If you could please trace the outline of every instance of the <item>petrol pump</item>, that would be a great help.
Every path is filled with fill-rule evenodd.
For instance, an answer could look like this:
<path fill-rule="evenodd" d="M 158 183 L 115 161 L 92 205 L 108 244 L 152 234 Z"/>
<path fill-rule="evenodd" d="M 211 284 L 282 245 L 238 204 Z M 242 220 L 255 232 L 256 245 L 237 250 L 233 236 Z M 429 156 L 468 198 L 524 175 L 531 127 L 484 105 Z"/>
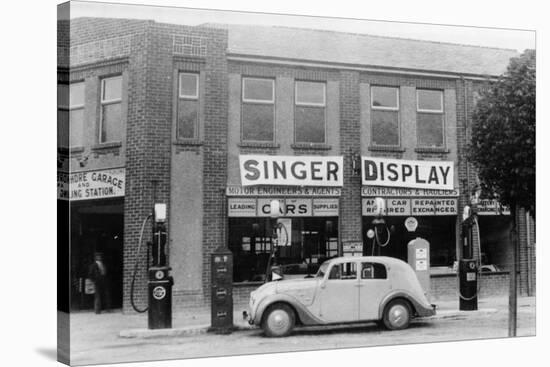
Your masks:
<path fill-rule="evenodd" d="M 148 216 L 144 221 L 141 229 L 138 247 L 139 254 L 146 222 L 152 217 L 152 240 L 148 243 L 146 264 L 148 276 L 148 307 L 144 309 L 139 309 L 134 303 L 133 295 L 138 263 L 136 260 L 131 286 L 131 303 L 135 311 L 141 313 L 148 312 L 148 328 L 153 329 L 172 328 L 172 293 L 173 279 L 169 273 L 171 269 L 167 264 L 166 249 L 167 234 L 166 229 L 166 204 L 155 204 L 153 214 Z M 149 258 L 153 259 L 149 265 Z"/>
<path fill-rule="evenodd" d="M 167 240 L 166 225 L 166 204 L 155 204 L 154 212 L 153 229 L 152 235 L 153 239 L 151 247 L 152 257 L 152 265 L 148 271 L 149 276 L 148 287 L 149 298 L 148 321 L 148 329 L 172 328 L 172 293 L 173 279 L 169 274 L 171 268 L 167 265 L 165 248 Z"/>
<path fill-rule="evenodd" d="M 461 226 L 462 238 L 462 257 L 459 262 L 458 267 L 459 289 L 459 310 L 478 310 L 478 262 L 474 259 L 473 244 L 473 226 L 478 223 L 475 211 L 472 211 L 469 206 L 465 206 L 463 216 L 463 221 Z"/>
<path fill-rule="evenodd" d="M 266 268 L 266 272 L 264 282 L 282 279 L 282 272 L 281 268 L 277 263 L 277 247 L 282 246 L 287 246 L 289 243 L 289 233 L 284 223 L 284 219 L 280 217 L 283 212 L 280 201 L 278 200 L 272 200 L 270 203 L 270 216 L 273 223 L 272 225 L 273 231 L 270 255 Z"/>
<path fill-rule="evenodd" d="M 375 215 L 375 219 L 373 219 L 372 223 L 374 230 L 370 229 L 367 233 L 368 238 L 372 239 L 373 243 L 372 248 L 372 257 L 376 254 L 375 250 L 378 245 L 378 252 L 380 252 L 380 248 L 388 245 L 390 241 L 391 236 L 390 231 L 387 226 L 383 216 L 386 212 L 386 207 L 384 198 L 376 197 L 374 202 L 374 206 L 373 211 Z M 381 240 L 382 236 L 380 234 L 385 231 L 386 233 L 385 241 Z"/>
<path fill-rule="evenodd" d="M 409 265 L 413 268 L 420 283 L 427 297 L 429 298 L 430 288 L 431 287 L 430 282 L 431 281 L 430 274 L 430 243 L 422 238 L 418 237 L 409 242 L 407 247 L 408 251 L 408 255 L 407 257 Z"/>

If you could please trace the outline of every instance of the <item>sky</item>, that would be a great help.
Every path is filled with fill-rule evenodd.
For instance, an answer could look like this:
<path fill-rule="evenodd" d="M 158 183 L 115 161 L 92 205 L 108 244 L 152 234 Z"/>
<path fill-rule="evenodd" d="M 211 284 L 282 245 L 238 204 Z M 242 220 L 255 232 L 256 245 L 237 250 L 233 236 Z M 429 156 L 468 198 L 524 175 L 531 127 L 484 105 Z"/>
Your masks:
<path fill-rule="evenodd" d="M 147 19 L 152 19 L 160 22 L 193 25 L 211 22 L 237 24 L 275 25 L 293 27 L 333 30 L 337 31 L 416 39 L 490 47 L 514 49 L 521 52 L 527 48 L 535 48 L 535 31 L 528 30 L 462 26 L 397 22 L 388 20 L 364 20 L 370 12 L 359 8 L 355 14 L 362 19 L 329 18 L 314 16 L 280 15 L 254 12 L 225 11 L 149 5 L 108 4 L 93 2 L 84 2 L 74 1 L 71 10 L 71 18 L 84 16 Z M 197 2 L 165 2 L 142 0 L 142 4 L 179 4 L 198 7 L 203 3 Z"/>

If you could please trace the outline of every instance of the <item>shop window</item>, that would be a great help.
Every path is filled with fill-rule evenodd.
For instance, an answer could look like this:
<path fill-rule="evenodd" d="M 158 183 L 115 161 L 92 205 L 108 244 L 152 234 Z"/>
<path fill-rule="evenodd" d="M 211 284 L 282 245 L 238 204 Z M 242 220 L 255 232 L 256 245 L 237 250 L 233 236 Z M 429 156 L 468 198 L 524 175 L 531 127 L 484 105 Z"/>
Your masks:
<path fill-rule="evenodd" d="M 198 139 L 199 110 L 199 75 L 192 73 L 179 73 L 177 117 L 177 139 Z"/>
<path fill-rule="evenodd" d="M 101 108 L 100 112 L 99 143 L 120 142 L 122 138 L 122 76 L 112 77 L 101 79 L 101 95 L 100 102 Z"/>
<path fill-rule="evenodd" d="M 387 277 L 387 273 L 386 268 L 383 264 L 377 263 L 362 263 L 361 278 L 362 279 L 386 279 Z"/>
<path fill-rule="evenodd" d="M 425 239 L 430 243 L 430 267 L 437 267 L 452 268 L 453 264 L 456 259 L 456 216 L 418 216 L 414 217 L 418 220 L 418 226 L 415 232 L 410 232 L 406 229 L 404 223 L 407 216 L 389 216 L 385 217 L 386 224 L 390 232 L 390 239 L 386 246 L 383 247 L 375 246 L 373 250 L 373 241 L 366 236 L 366 232 L 373 227 L 372 222 L 374 217 L 363 216 L 364 242 L 366 244 L 365 253 L 369 255 L 376 255 L 394 257 L 407 262 L 408 253 L 407 244 L 412 240 L 418 237 Z"/>
<path fill-rule="evenodd" d="M 371 89 L 371 118 L 372 144 L 376 146 L 400 146 L 399 121 L 399 89 L 395 87 L 372 86 Z"/>
<path fill-rule="evenodd" d="M 71 147 L 79 147 L 83 145 L 84 113 L 84 82 L 68 84 L 58 84 L 58 140 L 62 146 L 68 145 Z"/>
<path fill-rule="evenodd" d="M 325 115 L 326 103 L 326 88 L 325 83 L 300 81 L 297 81 L 295 85 L 295 139 L 296 143 L 325 143 L 325 133 L 326 119 Z"/>
<path fill-rule="evenodd" d="M 275 251 L 277 262 L 282 268 L 285 278 L 302 278 L 315 275 L 320 265 L 329 258 L 337 256 L 338 218 L 334 217 L 324 217 L 322 218 L 292 218 L 289 232 L 290 242 L 288 246 L 276 247 Z M 234 282 L 246 282 L 263 281 L 265 277 L 267 264 L 272 248 L 272 220 L 268 218 L 229 218 L 229 247 L 234 256 L 234 267 L 233 272 Z"/>
<path fill-rule="evenodd" d="M 511 246 L 510 234 L 513 223 L 511 215 L 481 215 L 478 217 L 479 229 L 479 233 L 481 241 L 480 249 L 481 251 L 481 259 L 482 265 L 488 265 L 489 269 L 509 271 L 509 263 L 509 250 Z"/>
<path fill-rule="evenodd" d="M 274 141 L 274 80 L 269 79 L 247 78 L 243 78 L 242 91 L 242 141 L 257 142 L 270 142 Z"/>
<path fill-rule="evenodd" d="M 436 90 L 417 90 L 417 136 L 418 146 L 422 148 L 440 148 L 444 147 L 444 120 L 443 97 L 443 92 Z"/>

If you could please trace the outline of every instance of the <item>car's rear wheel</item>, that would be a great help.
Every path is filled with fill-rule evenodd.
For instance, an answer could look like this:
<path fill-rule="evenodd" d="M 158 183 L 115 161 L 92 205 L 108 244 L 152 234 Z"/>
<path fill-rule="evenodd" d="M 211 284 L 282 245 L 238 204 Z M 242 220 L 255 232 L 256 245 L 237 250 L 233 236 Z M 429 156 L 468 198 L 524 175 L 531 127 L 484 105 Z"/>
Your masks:
<path fill-rule="evenodd" d="M 383 322 L 386 328 L 392 330 L 399 330 L 407 328 L 409 325 L 412 317 L 412 313 L 411 308 L 408 302 L 401 299 L 397 299 L 392 301 L 386 306 L 383 317 Z"/>
<path fill-rule="evenodd" d="M 293 310 L 286 304 L 279 303 L 270 306 L 266 313 L 262 323 L 262 328 L 267 336 L 272 337 L 282 337 L 288 335 L 293 330 L 295 323 L 295 315 Z"/>

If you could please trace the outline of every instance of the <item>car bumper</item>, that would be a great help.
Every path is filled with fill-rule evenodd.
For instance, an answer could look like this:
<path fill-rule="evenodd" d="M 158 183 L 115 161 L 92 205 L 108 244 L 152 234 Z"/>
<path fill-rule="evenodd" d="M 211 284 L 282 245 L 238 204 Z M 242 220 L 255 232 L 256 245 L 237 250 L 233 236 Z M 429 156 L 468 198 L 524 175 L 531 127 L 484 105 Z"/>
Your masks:
<path fill-rule="evenodd" d="M 417 306 L 416 308 L 417 316 L 420 317 L 425 317 L 434 316 L 436 313 L 436 307 L 438 307 L 434 304 L 429 305 L 431 306 Z"/>
<path fill-rule="evenodd" d="M 247 321 L 250 325 L 253 325 L 254 323 L 254 321 L 250 313 L 246 310 L 242 312 L 243 318 L 243 320 Z"/>

